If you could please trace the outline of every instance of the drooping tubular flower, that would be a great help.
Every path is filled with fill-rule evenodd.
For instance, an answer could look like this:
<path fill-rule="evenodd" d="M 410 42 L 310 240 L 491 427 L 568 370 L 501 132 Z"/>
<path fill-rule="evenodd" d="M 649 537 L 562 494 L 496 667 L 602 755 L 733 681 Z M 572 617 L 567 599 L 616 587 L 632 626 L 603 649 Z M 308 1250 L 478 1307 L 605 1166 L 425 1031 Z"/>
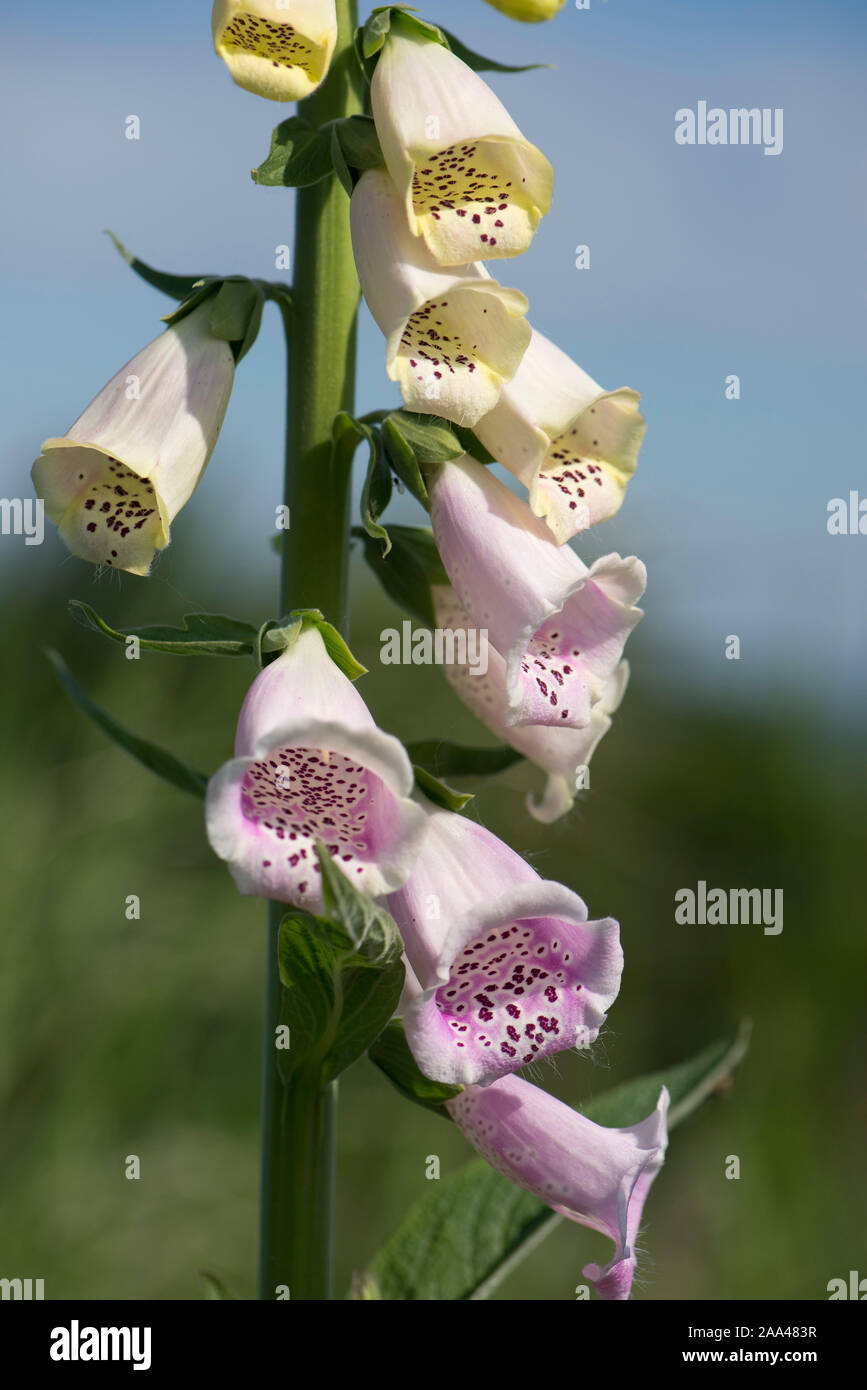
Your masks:
<path fill-rule="evenodd" d="M 46 440 L 32 470 L 34 485 L 67 547 L 79 558 L 146 576 L 155 553 L 169 543 L 171 522 L 191 495 L 203 475 L 220 430 L 233 384 L 235 360 L 229 343 L 214 336 L 207 327 L 213 304 L 207 299 L 145 347 L 112 378 L 63 437 Z"/>
<path fill-rule="evenodd" d="M 425 838 L 409 880 L 388 898 L 388 907 L 399 928 L 416 983 L 405 1000 L 404 1024 L 409 1045 L 421 1070 L 431 1078 L 451 1084 L 487 1084 L 499 1076 L 567 1048 L 591 1046 L 619 989 L 622 961 L 618 924 L 611 918 L 588 922 L 584 901 L 563 885 L 543 879 L 517 854 L 487 830 L 461 816 L 428 805 Z"/>
<path fill-rule="evenodd" d="M 228 864 L 240 892 L 276 899 L 315 911 L 321 906 L 321 875 L 315 851 L 317 837 L 324 842 L 341 870 L 363 891 L 375 897 L 398 887 L 410 874 L 424 829 L 424 813 L 410 798 L 414 775 L 402 743 L 377 728 L 361 696 L 331 659 L 316 625 L 305 627 L 293 644 L 259 674 L 247 694 L 238 722 L 234 757 L 210 779 L 206 802 L 207 833 L 213 850 Z"/>
<path fill-rule="evenodd" d="M 545 520 L 557 542 L 563 543 L 581 531 L 612 516 L 620 507 L 628 480 L 634 472 L 646 425 L 638 409 L 639 394 L 628 388 L 607 392 L 543 335 L 536 331 L 514 377 L 504 388 L 494 409 L 475 426 L 475 432 L 488 451 L 528 488 L 532 512 Z"/>
<path fill-rule="evenodd" d="M 395 186 L 384 169 L 373 169 L 363 174 L 351 198 L 352 241 L 357 269 L 366 302 L 386 339 L 386 367 L 390 379 L 398 382 L 407 407 L 421 413 L 434 413 L 469 427 L 495 406 L 504 382 L 515 373 L 532 334 L 524 318 L 528 301 L 517 291 L 501 287 L 481 266 L 470 264 L 443 270 L 420 240 L 411 236 Z"/>
<path fill-rule="evenodd" d="M 643 614 L 634 605 L 645 589 L 646 571 L 637 557 L 603 556 L 588 568 L 568 546 L 558 546 L 545 525 L 484 466 L 466 456 L 439 466 L 428 478 L 432 526 L 444 568 L 474 626 L 488 632 L 489 642 L 505 661 L 506 704 L 505 719 L 508 724 L 582 728 L 589 723 L 593 706 L 602 700 L 622 657 L 625 641 Z"/>
<path fill-rule="evenodd" d="M 589 723 L 579 728 L 551 725 L 515 725 L 508 722 L 506 714 L 508 704 L 506 662 L 489 644 L 486 672 L 474 672 L 468 663 L 443 663 L 444 673 L 460 698 L 489 729 L 547 773 L 546 788 L 540 801 L 528 794 L 525 805 L 537 821 L 550 824 L 571 809 L 579 785 L 583 785 L 583 774 L 597 745 L 611 726 L 611 716 L 621 702 L 629 677 L 628 663 L 622 660 L 603 686 L 601 696 L 591 709 Z M 435 585 L 431 590 L 437 624 L 440 629 L 458 632 L 472 626 L 470 618 L 451 586 Z"/>
<path fill-rule="evenodd" d="M 443 266 L 513 256 L 527 249 L 540 220 L 550 207 L 554 171 L 542 152 L 526 140 L 506 110 L 481 77 L 440 43 L 403 24 L 399 17 L 393 20 L 371 82 L 371 106 L 386 166 L 399 191 L 412 235 L 423 237 L 433 255 Z"/>
<path fill-rule="evenodd" d="M 277 101 L 302 100 L 318 87 L 326 75 L 336 42 L 337 26 L 335 0 L 252 0 L 215 0 L 212 15 L 212 26 L 215 50 L 225 62 L 235 82 L 250 92 Z"/>
<path fill-rule="evenodd" d="M 649 1189 L 664 1160 L 667 1139 L 666 1118 L 669 1096 L 663 1087 L 655 1110 L 638 1124 L 623 1128 L 602 1127 L 534 1085 L 511 1075 L 485 1088 L 469 1087 L 445 1106 L 475 1149 L 500 1173 L 535 1195 L 562 1216 L 607 1235 L 615 1242 L 615 1252 L 605 1268 L 589 1263 L 582 1272 L 603 1300 L 625 1300 L 629 1297 L 635 1269 L 635 1243 Z"/>

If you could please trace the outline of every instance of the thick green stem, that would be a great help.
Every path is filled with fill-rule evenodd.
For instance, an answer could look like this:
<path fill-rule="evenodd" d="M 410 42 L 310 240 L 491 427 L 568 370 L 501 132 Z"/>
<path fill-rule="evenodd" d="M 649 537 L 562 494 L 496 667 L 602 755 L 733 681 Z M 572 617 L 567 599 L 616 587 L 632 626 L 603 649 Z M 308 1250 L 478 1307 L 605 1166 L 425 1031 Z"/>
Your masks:
<path fill-rule="evenodd" d="M 353 411 L 356 349 L 356 321 L 359 293 L 350 240 L 348 199 L 336 176 L 297 191 L 292 307 L 284 311 L 288 357 L 286 463 L 283 501 L 289 508 L 289 527 L 284 533 L 280 588 L 280 614 L 302 607 L 315 607 L 347 634 L 350 465 L 333 461 L 330 441 L 333 418 L 340 410 Z M 336 1082 L 324 1088 L 302 1068 L 285 1085 L 280 1077 L 275 1043 L 281 998 L 276 937 L 285 906 L 269 904 L 267 1001 L 265 1015 L 262 1120 L 262 1187 L 259 1297 L 274 1300 L 286 1286 L 292 1299 L 329 1299 L 332 1295 L 332 1244 L 336 1117 Z M 351 45 L 356 19 L 355 0 L 337 0 L 338 40 L 329 75 L 319 90 L 299 106 L 299 114 L 315 125 L 361 111 L 361 82 Z"/>

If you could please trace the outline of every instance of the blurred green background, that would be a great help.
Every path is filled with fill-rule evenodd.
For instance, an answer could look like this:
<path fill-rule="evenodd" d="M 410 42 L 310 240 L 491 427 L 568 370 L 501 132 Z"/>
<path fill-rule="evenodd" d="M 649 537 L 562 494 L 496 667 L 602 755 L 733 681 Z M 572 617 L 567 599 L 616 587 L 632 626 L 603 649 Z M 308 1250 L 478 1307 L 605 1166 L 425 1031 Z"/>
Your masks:
<path fill-rule="evenodd" d="M 44 1278 L 47 1298 L 199 1299 L 201 1268 L 216 1272 L 240 1298 L 254 1296 L 260 1039 L 265 937 L 265 908 L 236 894 L 228 873 L 207 848 L 199 803 L 154 778 L 106 741 L 62 695 L 40 647 L 57 646 L 88 693 L 130 726 L 208 772 L 230 755 L 236 712 L 254 669 L 248 661 L 144 654 L 139 662 L 66 617 L 66 598 L 83 598 L 119 625 L 176 618 L 194 606 L 183 594 L 208 589 L 209 538 L 187 527 L 152 581 L 98 581 L 50 540 L 26 587 L 8 573 L 2 625 L 2 870 L 4 914 L 0 1009 L 0 1275 Z M 621 993 L 592 1057 L 565 1054 L 535 1076 L 571 1103 L 696 1052 L 746 1014 L 755 1020 L 752 1049 L 728 1095 L 711 1101 L 676 1134 L 646 1210 L 637 1297 L 649 1299 L 825 1298 L 827 1280 L 867 1266 L 864 1242 L 863 1145 L 865 1110 L 863 735 L 772 689 L 759 709 L 730 704 L 722 688 L 716 704 L 692 690 L 649 686 L 636 659 L 659 639 L 647 621 L 635 637 L 633 687 L 591 766 L 591 786 L 572 816 L 547 829 L 529 819 L 522 800 L 539 775 L 523 764 L 478 787 L 475 814 L 549 876 L 577 888 L 595 916 L 619 917 L 627 959 Z M 425 1194 L 427 1155 L 439 1154 L 444 1175 L 471 1155 L 455 1128 L 401 1100 L 364 1060 L 341 1079 L 337 1285 L 342 1292 L 411 1202 Z M 400 619 L 356 558 L 352 646 L 371 671 L 359 687 L 382 725 L 399 735 L 490 742 L 434 668 L 404 668 L 399 683 L 378 661 L 379 630 Z M 711 885 L 785 888 L 784 931 L 772 938 L 756 927 L 687 927 L 674 924 L 674 892 L 703 878 Z M 571 1300 L 584 1261 L 609 1257 L 604 1239 L 566 1223 L 507 1280 L 497 1297 Z M 252 579 L 234 614 L 256 622 L 271 614 L 277 562 L 267 590 Z M 141 897 L 140 921 L 124 917 L 129 893 Z M 141 1157 L 140 1181 L 123 1176 L 129 1154 Z M 725 1178 L 726 1157 L 741 1160 L 740 1180 Z"/>

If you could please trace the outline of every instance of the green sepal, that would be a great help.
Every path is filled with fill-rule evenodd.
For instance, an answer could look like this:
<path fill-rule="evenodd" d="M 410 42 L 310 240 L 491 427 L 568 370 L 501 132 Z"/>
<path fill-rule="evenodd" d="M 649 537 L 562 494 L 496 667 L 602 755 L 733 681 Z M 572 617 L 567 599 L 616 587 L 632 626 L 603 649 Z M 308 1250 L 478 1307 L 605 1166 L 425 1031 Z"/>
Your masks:
<path fill-rule="evenodd" d="M 322 840 L 317 839 L 316 850 L 321 872 L 323 903 L 326 916 L 338 924 L 343 936 L 343 945 L 355 951 L 369 964 L 376 964 L 401 954 L 402 944 L 396 924 L 387 910 L 357 888 L 332 858 Z"/>
<path fill-rule="evenodd" d="M 357 661 L 339 631 L 325 619 L 319 609 L 297 609 L 289 615 L 290 619 L 302 619 L 305 625 L 314 625 L 318 628 L 329 656 L 346 677 L 352 681 L 367 673 L 367 668 Z"/>
<path fill-rule="evenodd" d="M 354 40 L 356 57 L 367 80 L 371 79 L 378 55 L 393 24 L 410 32 L 415 32 L 446 47 L 449 46 L 444 33 L 441 29 L 419 18 L 412 8 L 402 5 L 389 5 L 375 8 L 365 23 L 357 29 Z"/>
<path fill-rule="evenodd" d="M 371 1262 L 367 1277 L 385 1300 L 461 1301 L 485 1299 L 537 1244 L 559 1225 L 561 1218 L 539 1199 L 508 1181 L 479 1157 L 439 1181 L 411 1210 Z M 748 1047 L 749 1025 L 743 1025 L 687 1062 L 624 1085 L 582 1106 L 583 1113 L 594 1122 L 623 1128 L 643 1118 L 655 1107 L 662 1084 L 668 1087 L 672 1100 L 667 1127 L 674 1129 L 710 1095 L 724 1091 Z"/>
<path fill-rule="evenodd" d="M 382 424 L 383 440 L 389 460 L 395 472 L 416 499 L 427 508 L 429 501 L 423 469 L 462 456 L 467 450 L 452 424 L 437 416 L 398 410 L 388 415 Z"/>
<path fill-rule="evenodd" d="M 404 1097 L 450 1120 L 449 1112 L 443 1108 L 446 1101 L 454 1098 L 462 1092 L 463 1087 L 434 1081 L 424 1075 L 417 1065 L 407 1042 L 403 1025 L 398 1018 L 388 1024 L 368 1051 L 369 1058 L 373 1062 Z"/>
<path fill-rule="evenodd" d="M 294 642 L 302 630 L 303 622 L 301 618 L 291 618 L 284 619 L 271 619 L 262 624 L 257 634 L 255 651 L 257 663 L 260 670 L 274 660 Z"/>
<path fill-rule="evenodd" d="M 357 114 L 330 122 L 323 130 L 330 129 L 330 151 L 333 168 L 346 192 L 351 195 L 361 173 L 369 169 L 383 165 L 383 157 L 374 121 L 370 116 Z"/>
<path fill-rule="evenodd" d="M 442 808 L 459 814 L 470 800 L 474 799 L 474 793 L 459 793 L 434 776 L 422 766 L 413 764 L 416 787 L 431 801 Z"/>
<path fill-rule="evenodd" d="M 136 637 L 142 649 L 182 655 L 234 656 L 251 655 L 255 650 L 256 630 L 251 624 L 220 614 L 195 613 L 183 616 L 180 627 L 168 625 L 149 625 L 123 629 L 114 629 L 87 603 L 73 599 L 68 601 L 69 615 L 83 626 L 99 633 L 122 645 L 131 637 Z"/>
<path fill-rule="evenodd" d="M 213 277 L 202 275 L 186 276 L 176 275 L 153 268 L 129 251 L 110 229 L 106 229 L 106 234 L 111 238 L 116 249 L 133 271 L 149 285 L 178 300 L 184 300 L 191 294 L 196 285 Z"/>
<path fill-rule="evenodd" d="M 251 171 L 252 180 L 262 186 L 304 187 L 317 183 L 332 172 L 331 144 L 329 134 L 313 126 L 297 114 L 281 122 L 273 131 L 268 155 L 261 165 Z"/>
<path fill-rule="evenodd" d="M 361 528 L 353 528 L 352 534 L 363 542 L 365 560 L 377 576 L 389 597 L 399 606 L 417 617 L 427 626 L 435 629 L 436 623 L 431 594 L 431 585 L 448 585 L 449 581 L 441 562 L 432 532 L 425 528 L 392 525 L 388 528 L 391 548 L 387 556 L 382 555 L 379 548 Z"/>
<path fill-rule="evenodd" d="M 283 618 L 269 620 L 260 627 L 254 649 L 260 668 L 268 664 L 294 643 L 304 628 L 312 625 L 317 627 L 321 635 L 329 657 L 348 678 L 353 681 L 367 673 L 367 668 L 357 661 L 337 629 L 326 620 L 319 609 L 296 609 Z"/>
<path fill-rule="evenodd" d="M 46 653 L 67 693 L 73 701 L 109 738 L 148 770 L 180 789 L 199 798 L 204 798 L 208 780 L 205 775 L 189 767 L 167 751 L 133 734 L 87 696 L 77 683 L 63 660 L 56 651 L 46 648 Z"/>
<path fill-rule="evenodd" d="M 538 63 L 526 65 L 514 65 L 504 64 L 496 60 L 488 58 L 470 49 L 448 30 L 442 29 L 441 31 L 447 41 L 447 45 L 456 56 L 476 72 L 487 71 L 492 71 L 500 73 L 520 73 L 543 68 L 553 68 L 553 64 Z"/>
<path fill-rule="evenodd" d="M 228 343 L 237 364 L 251 348 L 259 332 L 266 295 L 266 288 L 263 282 L 240 276 L 230 276 L 206 281 L 196 287 L 188 298 L 162 320 L 169 326 L 175 325 L 207 299 L 212 298 L 208 327 L 213 336 Z M 268 286 L 268 297 L 274 297 L 273 291 L 278 287 Z"/>
<path fill-rule="evenodd" d="M 465 426 L 460 426 L 452 424 L 452 429 L 463 447 L 464 452 L 479 462 L 487 466 L 497 461 L 493 455 L 487 450 L 472 430 Z"/>
<path fill-rule="evenodd" d="M 523 755 L 507 745 L 477 748 L 461 746 L 445 740 L 418 740 L 405 745 L 412 763 L 436 777 L 443 778 L 454 776 L 487 776 L 496 774 L 523 760 Z"/>

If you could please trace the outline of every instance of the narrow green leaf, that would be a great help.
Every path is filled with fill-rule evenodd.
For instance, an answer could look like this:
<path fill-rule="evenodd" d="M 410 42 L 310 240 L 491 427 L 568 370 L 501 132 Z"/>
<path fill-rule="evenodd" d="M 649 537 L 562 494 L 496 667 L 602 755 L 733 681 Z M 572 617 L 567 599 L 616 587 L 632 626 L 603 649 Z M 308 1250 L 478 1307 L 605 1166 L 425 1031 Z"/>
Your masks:
<path fill-rule="evenodd" d="M 448 1119 L 450 1114 L 443 1108 L 445 1102 L 461 1093 L 464 1087 L 436 1082 L 427 1077 L 420 1071 L 407 1042 L 402 1022 L 396 1019 L 389 1022 L 368 1052 L 368 1056 L 404 1097 Z"/>
<path fill-rule="evenodd" d="M 384 1300 L 478 1300 L 487 1297 L 502 1280 L 562 1219 L 543 1203 L 494 1171 L 483 1159 L 476 1159 L 432 1186 L 432 1190 L 414 1206 L 371 1263 L 369 1274 Z M 596 1122 L 622 1127 L 642 1118 L 655 1106 L 661 1085 L 667 1085 L 671 1094 L 670 1129 L 690 1114 L 708 1095 L 725 1088 L 748 1046 L 749 1029 L 743 1025 L 689 1061 L 627 1084 L 584 1105 L 584 1113 Z"/>
<path fill-rule="evenodd" d="M 369 461 L 361 496 L 361 519 L 367 533 L 372 539 L 383 541 L 382 555 L 387 556 L 391 548 L 391 542 L 387 530 L 378 520 L 389 504 L 392 494 L 392 479 L 390 470 L 384 456 L 380 431 L 374 427 L 363 425 L 369 445 Z"/>
<path fill-rule="evenodd" d="M 441 563 L 432 532 L 424 528 L 390 525 L 388 529 L 391 549 L 387 556 L 382 555 L 377 544 L 360 528 L 353 528 L 353 535 L 362 540 L 364 547 L 364 558 L 379 579 L 388 596 L 397 604 L 420 619 L 427 627 L 436 628 L 436 621 L 430 591 L 433 584 L 447 585 L 449 582 Z"/>
<path fill-rule="evenodd" d="M 450 31 L 443 29 L 442 32 L 446 39 L 449 47 L 456 56 L 475 71 L 492 71 L 502 73 L 519 73 L 542 68 L 552 68 L 554 64 L 509 65 L 486 57 L 472 50 L 465 45 Z"/>
<path fill-rule="evenodd" d="M 436 777 L 443 778 L 454 776 L 483 776 L 497 774 L 522 760 L 523 755 L 506 745 L 487 748 L 475 748 L 458 745 L 442 740 L 421 740 L 406 744 L 410 760 Z"/>
<path fill-rule="evenodd" d="M 459 793 L 434 776 L 423 767 L 414 764 L 415 782 L 417 787 L 428 799 L 445 809 L 457 813 L 461 812 L 468 802 L 474 798 L 474 793 Z"/>
<path fill-rule="evenodd" d="M 252 625 L 224 615 L 197 613 L 184 616 L 181 627 L 166 625 L 153 625 L 121 629 L 114 629 L 101 618 L 89 604 L 77 600 L 69 600 L 68 605 L 71 616 L 82 625 L 102 634 L 125 646 L 128 637 L 136 637 L 142 649 L 182 655 L 237 656 L 254 654 L 256 640 L 256 630 Z"/>
<path fill-rule="evenodd" d="M 133 271 L 149 285 L 178 300 L 184 300 L 190 295 L 197 284 L 212 277 L 201 275 L 176 275 L 153 268 L 129 251 L 110 229 L 106 229 L 106 234 L 111 238 L 116 249 Z"/>
<path fill-rule="evenodd" d="M 280 123 L 273 131 L 269 153 L 264 162 L 252 171 L 252 180 L 262 186 L 304 187 L 314 184 L 330 174 L 332 170 L 330 135 L 315 128 L 299 116 L 292 116 Z"/>
<path fill-rule="evenodd" d="M 78 685 L 65 663 L 57 652 L 47 648 L 46 653 L 67 693 L 83 712 L 117 744 L 151 772 L 179 788 L 199 798 L 204 798 L 208 780 L 205 775 L 192 769 L 163 749 L 133 734 L 92 701 Z"/>

